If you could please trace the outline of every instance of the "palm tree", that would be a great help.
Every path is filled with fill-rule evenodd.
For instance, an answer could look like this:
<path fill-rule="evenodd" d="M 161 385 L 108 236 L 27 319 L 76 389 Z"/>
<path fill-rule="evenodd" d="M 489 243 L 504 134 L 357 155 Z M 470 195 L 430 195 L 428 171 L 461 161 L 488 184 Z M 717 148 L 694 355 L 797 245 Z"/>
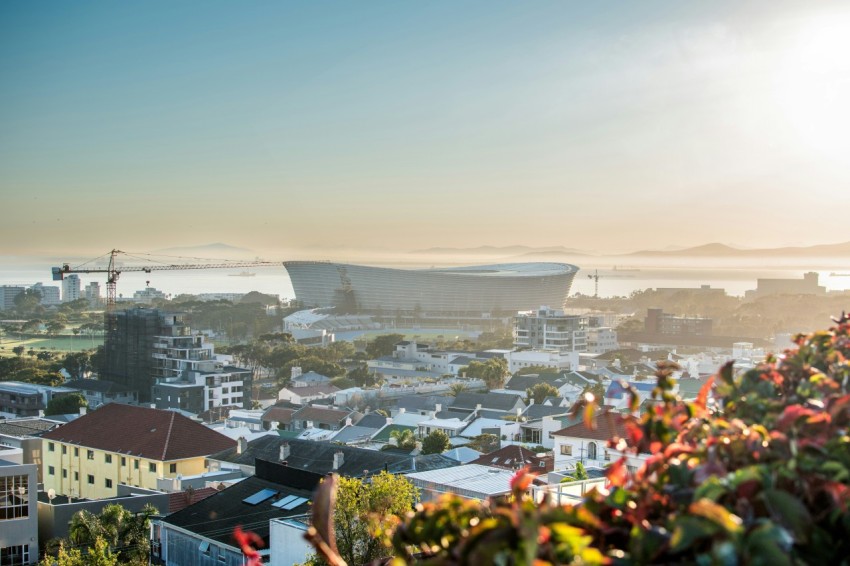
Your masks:
<path fill-rule="evenodd" d="M 416 439 L 412 430 L 405 428 L 406 429 L 393 430 L 390 435 L 391 438 L 396 440 L 398 447 L 407 450 L 412 450 L 416 445 Z"/>
<path fill-rule="evenodd" d="M 462 383 L 455 383 L 451 385 L 449 390 L 452 395 L 456 397 L 461 393 L 466 390 L 466 385 Z"/>
<path fill-rule="evenodd" d="M 122 562 L 146 558 L 149 553 L 149 518 L 159 512 L 149 503 L 141 511 L 135 514 L 118 504 L 106 505 L 98 516 L 84 510 L 76 513 L 72 518 L 69 524 L 69 538 L 74 545 L 93 547 L 98 538 L 104 539 L 110 549 L 121 549 L 118 554 Z"/>

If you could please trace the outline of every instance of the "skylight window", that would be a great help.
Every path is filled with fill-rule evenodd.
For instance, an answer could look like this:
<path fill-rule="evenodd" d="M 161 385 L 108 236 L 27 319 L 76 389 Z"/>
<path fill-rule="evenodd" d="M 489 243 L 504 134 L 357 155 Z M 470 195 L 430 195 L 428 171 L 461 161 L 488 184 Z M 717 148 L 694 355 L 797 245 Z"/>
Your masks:
<path fill-rule="evenodd" d="M 284 507 L 286 504 L 298 498 L 297 496 L 293 495 L 289 495 L 272 504 L 273 507 L 280 508 Z"/>
<path fill-rule="evenodd" d="M 277 491 L 272 489 L 264 489 L 260 491 L 243 500 L 244 503 L 251 505 L 256 505 L 272 497 L 277 494 Z"/>

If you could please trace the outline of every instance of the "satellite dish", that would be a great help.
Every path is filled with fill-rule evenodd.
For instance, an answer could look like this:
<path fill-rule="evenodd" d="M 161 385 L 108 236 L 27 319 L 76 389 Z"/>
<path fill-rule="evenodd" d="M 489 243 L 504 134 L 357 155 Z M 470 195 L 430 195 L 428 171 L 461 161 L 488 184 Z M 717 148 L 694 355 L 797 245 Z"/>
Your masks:
<path fill-rule="evenodd" d="M 52 505 L 52 501 L 56 496 L 56 494 L 55 489 L 51 488 L 47 491 L 48 500 L 49 499 Z"/>

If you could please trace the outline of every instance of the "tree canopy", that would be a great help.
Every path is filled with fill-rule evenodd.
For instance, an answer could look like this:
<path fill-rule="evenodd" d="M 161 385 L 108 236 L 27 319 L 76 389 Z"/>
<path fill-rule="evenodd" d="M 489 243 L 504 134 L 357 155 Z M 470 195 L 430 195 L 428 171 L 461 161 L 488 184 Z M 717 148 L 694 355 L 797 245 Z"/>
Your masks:
<path fill-rule="evenodd" d="M 377 336 L 367 343 L 366 348 L 366 353 L 370 359 L 374 359 L 390 355 L 392 354 L 395 348 L 395 344 L 403 340 L 404 336 L 401 334 L 386 334 Z"/>
<path fill-rule="evenodd" d="M 482 379 L 486 384 L 488 388 L 493 389 L 501 388 L 508 374 L 508 368 L 507 361 L 503 358 L 499 357 L 495 357 L 482 362 L 475 360 L 471 361 L 468 365 L 461 368 L 460 371 L 461 375 L 466 374 L 467 377 Z"/>
<path fill-rule="evenodd" d="M 72 393 L 55 397 L 49 401 L 45 409 L 45 416 L 58 415 L 77 413 L 81 407 L 87 407 L 87 402 L 84 396 L 79 393 Z"/>
<path fill-rule="evenodd" d="M 422 439 L 422 454 L 439 454 L 447 450 L 451 447 L 450 439 L 446 433 L 441 430 L 434 430 Z"/>

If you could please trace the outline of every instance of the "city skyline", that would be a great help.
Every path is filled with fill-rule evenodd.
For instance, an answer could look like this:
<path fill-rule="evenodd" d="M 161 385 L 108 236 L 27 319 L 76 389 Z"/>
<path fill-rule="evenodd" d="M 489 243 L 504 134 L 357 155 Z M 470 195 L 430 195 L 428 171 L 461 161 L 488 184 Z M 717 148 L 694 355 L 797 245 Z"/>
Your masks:
<path fill-rule="evenodd" d="M 0 191 L 5 210 L 0 255 L 53 254 L 98 255 L 113 247 L 147 251 L 221 241 L 278 259 L 289 250 L 379 249 L 406 251 L 433 247 L 556 246 L 612 252 L 720 242 L 752 247 L 825 244 L 850 240 L 840 221 L 829 222 L 831 210 L 850 204 L 850 174 L 841 160 L 849 144 L 850 114 L 843 102 L 849 94 L 850 7 L 828 2 L 688 5 L 656 1 L 608 8 L 580 3 L 438 2 L 420 4 L 266 3 L 236 8 L 229 3 L 51 4 L 8 2 L 0 6 L 0 119 Z"/>

